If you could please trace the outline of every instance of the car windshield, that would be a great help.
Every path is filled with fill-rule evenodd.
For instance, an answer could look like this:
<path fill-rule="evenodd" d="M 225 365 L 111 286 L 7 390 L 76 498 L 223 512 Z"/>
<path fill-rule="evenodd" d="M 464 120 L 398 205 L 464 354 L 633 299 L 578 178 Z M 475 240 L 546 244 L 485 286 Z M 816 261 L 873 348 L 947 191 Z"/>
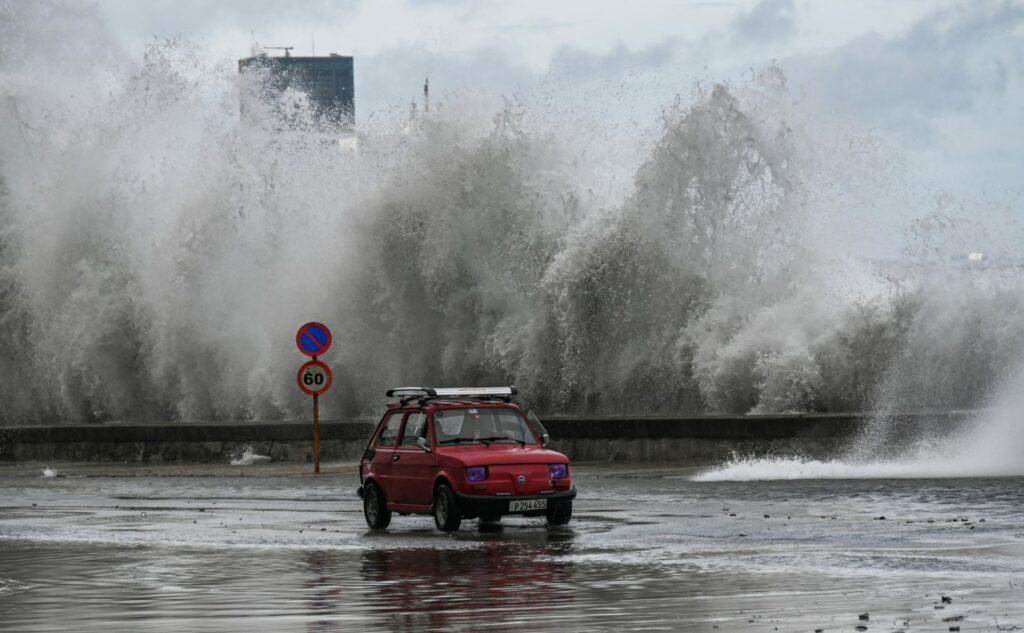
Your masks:
<path fill-rule="evenodd" d="M 434 413 L 437 444 L 483 443 L 499 442 L 536 443 L 535 437 L 518 411 L 508 407 L 492 407 L 468 408 L 438 410 Z"/>

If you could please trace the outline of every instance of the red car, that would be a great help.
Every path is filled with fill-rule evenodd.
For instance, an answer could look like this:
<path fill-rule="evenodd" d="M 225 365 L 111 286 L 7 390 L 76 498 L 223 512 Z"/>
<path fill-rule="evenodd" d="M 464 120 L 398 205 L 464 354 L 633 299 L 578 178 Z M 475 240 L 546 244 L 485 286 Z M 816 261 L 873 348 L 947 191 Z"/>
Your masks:
<path fill-rule="evenodd" d="M 545 516 L 549 525 L 566 525 L 571 518 L 574 490 L 567 456 L 545 448 L 549 436 L 533 413 L 526 415 L 511 399 L 517 392 L 515 387 L 470 388 L 431 388 L 413 387 L 390 389 L 386 396 L 397 398 L 376 427 L 361 460 L 359 496 L 363 499 L 365 519 L 371 529 L 385 529 L 390 523 L 392 514 L 432 514 L 438 530 L 456 531 L 464 518 L 479 518 L 481 522 L 498 522 L 503 515 Z"/>

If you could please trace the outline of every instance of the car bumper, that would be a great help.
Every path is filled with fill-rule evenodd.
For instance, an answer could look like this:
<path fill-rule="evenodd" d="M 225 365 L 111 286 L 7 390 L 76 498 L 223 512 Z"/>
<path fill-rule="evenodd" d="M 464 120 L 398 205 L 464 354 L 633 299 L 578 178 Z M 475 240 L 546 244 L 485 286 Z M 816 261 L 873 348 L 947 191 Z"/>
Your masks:
<path fill-rule="evenodd" d="M 509 501 L 548 499 L 548 508 L 572 501 L 577 495 L 576 488 L 570 490 L 548 494 L 526 495 L 517 496 L 477 495 L 455 493 L 461 512 L 467 517 L 495 515 L 522 514 L 528 516 L 544 515 L 547 510 L 538 510 L 509 512 Z"/>

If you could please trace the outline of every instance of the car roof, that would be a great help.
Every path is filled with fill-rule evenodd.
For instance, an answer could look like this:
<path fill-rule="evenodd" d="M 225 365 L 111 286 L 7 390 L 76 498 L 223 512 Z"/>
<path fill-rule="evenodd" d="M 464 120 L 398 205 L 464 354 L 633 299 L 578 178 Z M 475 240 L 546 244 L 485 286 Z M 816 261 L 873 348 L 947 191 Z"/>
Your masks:
<path fill-rule="evenodd" d="M 445 399 L 433 399 L 421 404 L 417 399 L 404 405 L 398 402 L 392 402 L 387 404 L 388 410 L 425 410 L 430 411 L 471 407 L 476 408 L 500 408 L 502 407 L 520 409 L 516 403 L 499 400 Z"/>

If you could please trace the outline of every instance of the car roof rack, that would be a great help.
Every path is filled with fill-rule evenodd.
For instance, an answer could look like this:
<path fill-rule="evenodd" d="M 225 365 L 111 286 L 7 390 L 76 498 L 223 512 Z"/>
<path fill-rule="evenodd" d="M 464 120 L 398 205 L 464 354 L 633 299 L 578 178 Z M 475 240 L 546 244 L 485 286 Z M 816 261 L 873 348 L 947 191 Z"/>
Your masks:
<path fill-rule="evenodd" d="M 414 400 L 418 400 L 421 405 L 430 400 L 441 399 L 459 400 L 466 399 L 498 399 L 508 402 L 519 392 L 515 386 L 505 386 L 503 387 L 446 387 L 442 388 L 418 387 L 398 387 L 390 389 L 386 393 L 387 397 L 396 397 L 401 399 L 402 406 Z"/>

